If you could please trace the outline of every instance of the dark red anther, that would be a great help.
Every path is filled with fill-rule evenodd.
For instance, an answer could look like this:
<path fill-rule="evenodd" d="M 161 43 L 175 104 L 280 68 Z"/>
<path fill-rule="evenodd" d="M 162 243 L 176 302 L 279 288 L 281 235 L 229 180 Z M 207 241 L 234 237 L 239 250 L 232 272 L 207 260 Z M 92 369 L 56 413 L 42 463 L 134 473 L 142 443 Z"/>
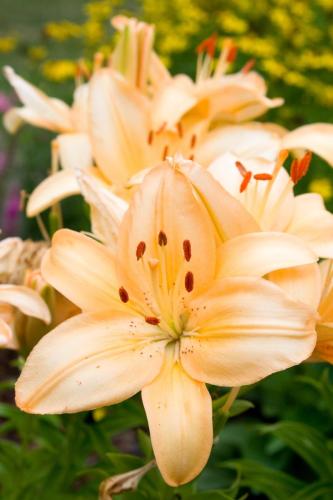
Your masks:
<path fill-rule="evenodd" d="M 120 287 L 119 290 L 119 296 L 122 302 L 127 303 L 129 301 L 129 297 L 128 293 L 125 289 L 124 287 Z"/>
<path fill-rule="evenodd" d="M 213 59 L 216 47 L 217 39 L 217 34 L 213 33 L 211 36 L 204 40 L 197 46 L 196 51 L 199 54 L 206 52 Z"/>
<path fill-rule="evenodd" d="M 150 324 L 153 325 L 157 325 L 161 322 L 160 321 L 157 317 L 145 317 L 145 321 Z"/>
<path fill-rule="evenodd" d="M 243 67 L 241 70 L 241 71 L 243 74 L 247 74 L 251 71 L 255 64 L 255 59 L 250 59 Z"/>
<path fill-rule="evenodd" d="M 188 293 L 192 292 L 192 291 L 194 287 L 194 277 L 192 272 L 188 271 L 185 276 L 185 287 Z"/>
<path fill-rule="evenodd" d="M 267 173 L 258 173 L 260 174 L 255 174 L 254 177 L 255 180 L 266 181 L 268 181 L 272 179 L 272 175 Z"/>
<path fill-rule="evenodd" d="M 164 161 L 168 155 L 169 147 L 170 146 L 166 145 L 163 150 L 162 156 L 162 160 Z"/>
<path fill-rule="evenodd" d="M 161 246 L 166 246 L 167 244 L 167 237 L 165 233 L 161 230 L 158 235 L 158 244 Z"/>
<path fill-rule="evenodd" d="M 240 193 L 244 192 L 246 189 L 250 181 L 252 176 L 252 172 L 248 171 L 247 171 L 240 186 Z"/>
<path fill-rule="evenodd" d="M 147 141 L 150 146 L 153 142 L 154 137 L 154 133 L 153 130 L 150 130 L 149 134 L 148 135 Z"/>
<path fill-rule="evenodd" d="M 194 154 L 191 154 L 189 158 L 190 161 L 194 161 Z"/>
<path fill-rule="evenodd" d="M 305 154 L 301 159 L 294 159 L 292 162 L 290 172 L 290 176 L 292 180 L 295 185 L 307 174 L 311 161 L 312 157 L 312 153 L 308 151 Z"/>
<path fill-rule="evenodd" d="M 245 167 L 240 161 L 236 161 L 235 166 L 236 164 L 236 166 L 239 171 L 239 173 L 243 176 L 241 177 L 245 177 L 247 173 L 247 171 Z"/>
<path fill-rule="evenodd" d="M 190 240 L 184 240 L 183 243 L 183 248 L 184 256 L 185 260 L 189 262 L 191 258 L 192 253 L 191 250 L 191 245 Z"/>
<path fill-rule="evenodd" d="M 136 251 L 136 256 L 137 260 L 138 260 L 143 257 L 144 254 L 146 249 L 146 245 L 144 241 L 141 241 L 138 245 Z"/>
<path fill-rule="evenodd" d="M 177 129 L 179 137 L 182 138 L 183 136 L 183 128 L 181 122 L 178 122 L 177 125 Z"/>
<path fill-rule="evenodd" d="M 193 148 L 194 148 L 196 144 L 197 138 L 196 134 L 193 134 L 191 138 L 190 147 Z"/>

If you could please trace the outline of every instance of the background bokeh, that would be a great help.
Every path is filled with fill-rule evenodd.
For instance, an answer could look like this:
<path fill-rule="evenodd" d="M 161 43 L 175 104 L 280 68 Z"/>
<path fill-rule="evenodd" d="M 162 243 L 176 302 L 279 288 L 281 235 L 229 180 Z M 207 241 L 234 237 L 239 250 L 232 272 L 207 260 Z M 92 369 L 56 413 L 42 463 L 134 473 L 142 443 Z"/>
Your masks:
<path fill-rule="evenodd" d="M 108 55 L 112 42 L 111 16 L 119 13 L 135 15 L 157 26 L 156 48 L 172 71 L 193 74 L 195 70 L 195 48 L 202 39 L 216 32 L 221 37 L 233 37 L 240 50 L 233 69 L 238 70 L 250 58 L 256 58 L 256 67 L 266 78 L 270 97 L 283 96 L 286 106 L 271 111 L 262 118 L 266 121 L 274 121 L 289 128 L 316 121 L 333 122 L 333 0 L 160 0 L 128 1 L 102 0 L 87 2 L 80 0 L 0 0 L 0 66 L 10 64 L 19 73 L 49 94 L 70 102 L 74 85 L 76 61 L 82 56 L 89 62 L 96 49 Z M 155 470 L 143 480 L 138 492 L 125 494 L 118 498 L 153 499 L 185 498 L 198 499 L 238 498 L 284 500 L 288 498 L 295 500 L 333 499 L 333 401 L 332 370 L 328 366 L 307 364 L 270 377 L 256 387 L 246 389 L 235 415 L 220 435 L 208 466 L 199 479 L 194 492 L 192 486 L 174 489 L 165 486 Z M 0 417 L 0 497 L 9 500 L 95 499 L 99 481 L 107 476 L 136 467 L 152 456 L 146 432 L 146 421 L 139 398 L 98 413 L 51 417 L 35 417 L 24 415 L 10 403 L 12 395 L 11 369 L 6 357 L 6 367 L 2 366 Z M 15 136 L 9 136 L 0 125 L 0 225 L 4 236 L 20 234 L 24 237 L 40 237 L 34 220 L 28 221 L 20 211 L 20 194 L 22 190 L 29 192 L 45 177 L 50 165 L 50 133 L 26 126 Z M 296 189 L 321 192 L 331 211 L 333 207 L 332 169 L 315 157 L 309 173 Z M 88 223 L 82 200 L 73 198 L 63 203 L 67 226 L 82 229 Z M 5 79 L 0 75 L 0 114 L 17 101 Z M 233 489 L 229 486 L 236 477 Z"/>

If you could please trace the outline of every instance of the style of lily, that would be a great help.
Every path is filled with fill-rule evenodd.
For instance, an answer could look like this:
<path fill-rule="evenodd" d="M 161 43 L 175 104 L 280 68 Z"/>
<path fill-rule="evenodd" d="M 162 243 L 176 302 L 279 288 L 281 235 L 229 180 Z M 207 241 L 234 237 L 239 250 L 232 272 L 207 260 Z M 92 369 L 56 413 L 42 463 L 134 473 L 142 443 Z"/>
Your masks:
<path fill-rule="evenodd" d="M 261 158 L 240 160 L 235 155 L 226 154 L 213 161 L 208 170 L 213 176 L 226 190 L 240 201 L 252 216 L 261 230 L 266 231 L 280 231 L 296 235 L 304 240 L 319 257 L 333 258 L 333 215 L 325 208 L 323 200 L 319 194 L 309 193 L 295 196 L 293 191 L 294 187 L 307 172 L 311 159 L 311 153 L 307 152 L 300 158 L 293 160 L 291 167 L 290 176 L 283 165 L 288 155 L 288 151 L 282 150 L 275 163 Z"/>
<path fill-rule="evenodd" d="M 186 483 L 198 475 L 207 462 L 213 442 L 211 397 L 204 383 L 222 386 L 238 386 L 255 382 L 272 373 L 300 363 L 310 355 L 315 343 L 314 314 L 311 308 L 291 300 L 279 287 L 262 278 L 268 272 L 291 266 L 312 264 L 317 258 L 300 239 L 291 235 L 270 233 L 240 234 L 249 217 L 241 204 L 218 185 L 204 169 L 188 162 L 186 176 L 181 172 L 178 163 L 170 160 L 150 172 L 136 192 L 120 227 L 118 250 L 116 254 L 100 243 L 82 234 L 66 229 L 60 230 L 54 235 L 51 248 L 45 256 L 42 266 L 43 277 L 82 310 L 81 314 L 65 322 L 43 338 L 31 352 L 16 386 L 16 403 L 22 410 L 32 413 L 71 413 L 121 402 L 141 390 L 157 464 L 166 482 L 172 486 Z M 224 206 L 224 213 L 213 222 L 207 210 L 195 193 L 189 179 L 192 174 L 193 179 L 199 176 L 215 189 L 216 200 Z M 217 245 L 217 229 L 224 234 L 224 244 Z M 238 231 L 239 237 L 231 238 Z M 243 215 L 242 221 L 235 220 Z"/>

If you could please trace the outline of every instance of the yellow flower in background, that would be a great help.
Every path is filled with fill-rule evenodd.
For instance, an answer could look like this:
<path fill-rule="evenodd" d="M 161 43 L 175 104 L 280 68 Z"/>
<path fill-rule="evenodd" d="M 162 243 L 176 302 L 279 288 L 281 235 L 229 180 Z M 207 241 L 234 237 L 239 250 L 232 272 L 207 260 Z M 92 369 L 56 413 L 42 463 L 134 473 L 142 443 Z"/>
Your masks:
<path fill-rule="evenodd" d="M 0 53 L 9 53 L 15 50 L 17 46 L 18 40 L 18 38 L 14 36 L 8 36 L 6 37 L 0 37 Z"/>
<path fill-rule="evenodd" d="M 37 46 L 32 46 L 28 48 L 28 57 L 34 60 L 38 61 L 46 58 L 48 53 L 47 48 L 41 45 L 35 45 Z"/>
<path fill-rule="evenodd" d="M 49 80 L 57 82 L 61 82 L 68 79 L 72 79 L 76 73 L 77 63 L 71 60 L 61 59 L 63 60 L 49 61 L 45 62 L 42 67 L 42 72 L 45 77 Z"/>
<path fill-rule="evenodd" d="M 51 22 L 47 23 L 44 27 L 44 34 L 49 37 L 59 42 L 62 42 L 68 39 L 73 38 L 77 38 L 81 36 L 82 32 L 82 27 L 78 24 L 65 20 L 60 22 Z"/>
<path fill-rule="evenodd" d="M 111 16 L 112 8 L 112 4 L 116 4 L 120 1 L 101 0 L 97 0 L 99 1 L 94 1 L 86 3 L 84 7 L 84 11 L 87 16 L 95 20 L 107 20 Z"/>
<path fill-rule="evenodd" d="M 326 202 L 332 198 L 333 192 L 332 181 L 331 181 L 327 178 L 320 178 L 318 179 L 313 179 L 309 184 L 309 191 L 311 192 L 320 194 Z"/>

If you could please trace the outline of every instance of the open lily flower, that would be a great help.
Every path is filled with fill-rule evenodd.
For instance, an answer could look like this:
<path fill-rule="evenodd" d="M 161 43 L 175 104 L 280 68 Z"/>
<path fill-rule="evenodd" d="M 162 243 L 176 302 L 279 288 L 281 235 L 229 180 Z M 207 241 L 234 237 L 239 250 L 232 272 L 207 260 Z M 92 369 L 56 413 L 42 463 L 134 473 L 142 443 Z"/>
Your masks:
<path fill-rule="evenodd" d="M 79 193 L 79 188 L 73 177 L 72 169 L 84 169 L 92 166 L 92 156 L 88 130 L 87 104 L 88 100 L 88 84 L 82 84 L 77 87 L 74 94 L 74 101 L 71 108 L 61 100 L 49 97 L 37 88 L 16 74 L 12 68 L 5 67 L 4 72 L 8 80 L 15 90 L 24 107 L 10 109 L 4 116 L 4 123 L 7 129 L 12 133 L 16 132 L 20 125 L 25 122 L 35 126 L 50 130 L 58 134 L 54 142 L 56 147 L 52 149 L 52 170 L 53 176 L 45 181 L 34 196 L 28 209 L 28 216 L 31 211 L 36 216 L 35 197 L 39 197 L 37 213 L 48 206 L 69 195 Z M 58 158 L 64 171 L 58 171 Z"/>
<path fill-rule="evenodd" d="M 42 267 L 44 278 L 82 309 L 83 313 L 65 322 L 41 340 L 31 353 L 16 386 L 16 400 L 19 408 L 32 413 L 60 413 L 81 411 L 120 402 L 141 390 L 158 467 L 168 484 L 176 485 L 188 482 L 202 470 L 209 456 L 213 440 L 211 399 L 205 383 L 226 386 L 236 386 L 252 383 L 270 374 L 301 362 L 311 354 L 315 341 L 313 309 L 292 300 L 276 286 L 261 277 L 271 271 L 292 266 L 312 264 L 317 258 L 301 240 L 291 235 L 264 233 L 244 234 L 228 240 L 234 228 L 235 213 L 246 213 L 241 205 L 220 187 L 207 172 L 194 165 L 193 183 L 198 176 L 208 177 L 216 197 L 225 207 L 223 217 L 213 223 L 207 210 L 197 196 L 189 180 L 191 165 L 187 165 L 187 176 L 180 171 L 176 161 L 155 168 L 145 178 L 141 187 L 137 190 L 120 227 L 118 251 L 116 255 L 105 246 L 84 235 L 65 229 L 55 233 L 50 251 L 46 254 Z M 217 247 L 216 226 L 225 234 L 225 242 Z"/>
<path fill-rule="evenodd" d="M 290 176 L 283 166 L 287 153 L 283 150 L 275 163 L 264 159 L 245 159 L 241 161 L 235 155 L 229 154 L 224 155 L 214 161 L 208 169 L 217 181 L 234 196 L 241 201 L 254 218 L 262 230 L 271 231 L 281 231 L 296 235 L 305 240 L 320 257 L 333 257 L 333 215 L 326 210 L 321 196 L 317 194 L 305 194 L 294 196 L 293 187 L 307 171 L 311 157 L 308 153 L 301 160 L 295 160 L 292 167 Z"/>

